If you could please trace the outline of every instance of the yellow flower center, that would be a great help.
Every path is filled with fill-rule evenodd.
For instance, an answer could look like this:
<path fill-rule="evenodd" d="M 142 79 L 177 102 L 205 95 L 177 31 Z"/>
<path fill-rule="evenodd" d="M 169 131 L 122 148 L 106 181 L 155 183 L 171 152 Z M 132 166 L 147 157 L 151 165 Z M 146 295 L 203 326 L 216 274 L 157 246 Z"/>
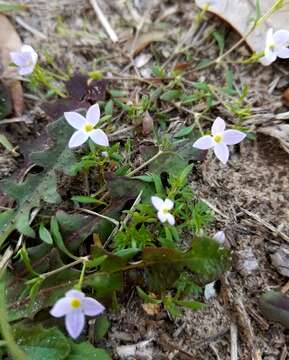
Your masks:
<path fill-rule="evenodd" d="M 94 126 L 93 125 L 88 123 L 89 124 L 85 124 L 84 129 L 86 132 L 91 132 L 94 128 Z"/>
<path fill-rule="evenodd" d="M 81 301 L 77 298 L 73 298 L 70 303 L 72 308 L 76 309 L 80 307 L 81 303 Z"/>
<path fill-rule="evenodd" d="M 165 208 L 162 209 L 164 210 L 162 210 L 164 214 L 165 214 L 169 213 L 169 209 Z"/>
<path fill-rule="evenodd" d="M 217 134 L 213 136 L 213 138 L 216 143 L 220 143 L 222 140 L 222 135 L 221 134 Z"/>

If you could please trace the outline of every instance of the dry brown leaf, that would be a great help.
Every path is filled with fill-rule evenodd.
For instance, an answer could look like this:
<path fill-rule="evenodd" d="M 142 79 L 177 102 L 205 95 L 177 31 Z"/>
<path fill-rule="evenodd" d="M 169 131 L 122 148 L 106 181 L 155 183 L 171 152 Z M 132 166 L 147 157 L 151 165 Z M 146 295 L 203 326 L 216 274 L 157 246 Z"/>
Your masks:
<path fill-rule="evenodd" d="M 10 51 L 18 51 L 21 47 L 22 43 L 20 38 L 13 26 L 5 15 L 1 14 L 0 15 L 0 74 L 5 76 L 5 80 L 2 81 L 9 89 L 13 104 L 14 112 L 16 116 L 21 116 L 23 112 L 24 106 L 23 90 L 20 81 L 16 80 L 6 79 L 10 78 L 14 79 L 17 74 L 16 69 L 9 66 L 10 62 Z"/>
<path fill-rule="evenodd" d="M 164 32 L 158 31 L 154 31 L 152 32 L 140 35 L 137 39 L 132 41 L 132 43 L 128 46 L 128 50 L 131 55 L 133 57 L 140 53 L 143 49 L 150 45 L 153 42 L 162 42 L 166 41 L 167 34 Z"/>
<path fill-rule="evenodd" d="M 209 6 L 209 11 L 217 15 L 222 18 L 238 31 L 242 36 L 246 36 L 252 27 L 254 18 L 256 17 L 256 0 L 223 0 L 221 1 L 217 1 L 213 4 Z M 275 30 L 283 29 L 289 31 L 289 4 L 285 3 L 283 7 L 272 15 L 258 27 L 254 31 L 246 40 L 251 49 L 256 52 L 264 51 L 266 34 L 268 29 L 272 28 Z M 272 7 L 276 0 L 260 0 L 261 14 L 263 15 Z M 200 7 L 203 7 L 209 0 L 196 0 L 196 4 Z"/>

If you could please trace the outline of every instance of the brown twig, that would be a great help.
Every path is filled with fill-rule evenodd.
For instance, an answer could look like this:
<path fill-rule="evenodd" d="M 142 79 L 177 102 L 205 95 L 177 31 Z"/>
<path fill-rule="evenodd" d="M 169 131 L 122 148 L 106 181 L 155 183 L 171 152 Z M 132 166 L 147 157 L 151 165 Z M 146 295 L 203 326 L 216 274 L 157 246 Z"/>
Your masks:
<path fill-rule="evenodd" d="M 254 360 L 262 360 L 261 353 L 259 349 L 257 348 L 256 343 L 254 332 L 251 323 L 250 319 L 248 315 L 245 307 L 241 299 L 237 298 L 234 304 L 237 312 L 238 316 L 239 323 L 242 329 L 244 337 L 243 337 L 245 341 L 246 339 L 248 349 L 251 351 L 251 359 Z"/>

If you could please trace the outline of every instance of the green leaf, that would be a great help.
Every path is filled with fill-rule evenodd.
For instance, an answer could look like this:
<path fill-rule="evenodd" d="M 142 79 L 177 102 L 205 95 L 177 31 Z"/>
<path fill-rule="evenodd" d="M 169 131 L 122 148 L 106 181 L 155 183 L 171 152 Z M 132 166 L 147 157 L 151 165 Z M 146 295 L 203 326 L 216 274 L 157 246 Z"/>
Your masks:
<path fill-rule="evenodd" d="M 142 257 L 145 267 L 147 267 L 146 272 L 149 289 L 154 292 L 160 292 L 172 288 L 175 283 L 183 271 L 190 271 L 195 282 L 203 284 L 216 280 L 221 274 L 229 269 L 231 260 L 230 251 L 222 247 L 213 239 L 206 237 L 193 239 L 190 251 L 184 252 L 171 248 L 158 248 L 148 247 L 143 250 Z"/>
<path fill-rule="evenodd" d="M 94 337 L 95 341 L 99 341 L 101 339 L 106 335 L 108 331 L 110 326 L 110 322 L 107 317 L 106 315 L 100 315 L 96 317 L 96 318 L 94 326 Z"/>
<path fill-rule="evenodd" d="M 47 230 L 43 224 L 40 224 L 39 231 L 39 236 L 42 241 L 50 245 L 53 244 L 53 240 L 51 235 L 49 231 Z"/>
<path fill-rule="evenodd" d="M 55 243 L 60 250 L 69 257 L 75 259 L 75 257 L 66 247 L 63 241 L 62 235 L 61 235 L 58 223 L 56 219 L 57 218 L 53 216 L 52 218 L 51 216 L 50 229 L 51 233 L 53 237 Z"/>
<path fill-rule="evenodd" d="M 49 203 L 58 203 L 61 199 L 57 191 L 57 172 L 61 171 L 67 174 L 68 167 L 75 163 L 75 159 L 73 151 L 68 148 L 67 144 L 73 131 L 72 127 L 68 125 L 63 117 L 48 126 L 48 132 L 54 144 L 50 149 L 40 152 L 35 152 L 31 154 L 31 160 L 37 165 L 43 167 L 43 171 L 38 174 L 29 174 L 23 183 L 16 183 L 8 179 L 2 182 L 3 192 L 17 200 L 17 207 L 10 218 L 0 230 L 0 247 L 11 233 L 16 229 L 28 236 L 34 237 L 35 233 L 29 224 L 29 220 L 31 209 L 40 206 L 42 200 Z"/>
<path fill-rule="evenodd" d="M 99 360 L 112 360 L 112 359 L 108 353 L 104 350 L 99 348 L 95 348 L 94 346 L 87 342 L 83 342 L 79 344 L 78 344 L 71 342 L 71 353 L 69 356 L 68 360 Z"/>
<path fill-rule="evenodd" d="M 174 300 L 175 304 L 179 306 L 185 307 L 194 310 L 198 310 L 203 309 L 205 305 L 204 304 L 197 301 L 191 300 Z"/>
<path fill-rule="evenodd" d="M 137 179 L 124 176 L 116 176 L 111 173 L 106 174 L 106 178 L 107 186 L 111 196 L 115 199 L 125 198 L 128 200 L 132 200 L 136 198 L 142 190 L 142 199 L 146 201 L 150 199 L 151 196 L 155 194 L 154 186 L 151 183 Z"/>
<path fill-rule="evenodd" d="M 166 152 L 161 155 L 154 161 L 149 165 L 149 171 L 155 174 L 161 174 L 162 172 L 166 172 L 173 177 L 177 177 L 188 165 L 189 161 L 194 160 L 203 160 L 205 156 L 204 152 L 201 151 L 192 147 L 193 143 L 199 138 L 200 134 L 197 132 L 191 132 L 187 137 L 177 141 L 171 140 L 172 144 L 170 149 Z"/>
<path fill-rule="evenodd" d="M 162 300 L 159 300 L 152 297 L 145 293 L 141 288 L 137 286 L 137 292 L 140 298 L 146 302 L 147 303 L 157 304 L 161 304 L 162 302 Z"/>
<path fill-rule="evenodd" d="M 7 137 L 3 134 L 0 134 L 0 144 L 7 150 L 11 152 L 13 152 L 13 146 L 9 141 Z"/>
<path fill-rule="evenodd" d="M 32 300 L 27 292 L 24 281 L 24 277 L 9 275 L 7 291 L 8 314 L 10 321 L 18 320 L 24 318 L 31 318 L 41 310 L 51 306 L 78 282 L 80 274 L 80 271 L 71 269 L 67 269 L 46 279 L 41 285 L 37 294 L 37 300 L 32 301 Z M 53 261 L 53 257 L 52 259 L 49 261 Z"/>
<path fill-rule="evenodd" d="M 212 34 L 212 35 L 216 41 L 218 45 L 219 49 L 219 56 L 223 55 L 224 49 L 225 44 L 224 35 L 217 31 L 214 31 Z"/>
<path fill-rule="evenodd" d="M 190 134 L 191 134 L 193 130 L 193 126 L 188 126 L 190 127 L 184 127 L 177 132 L 174 136 L 176 138 L 181 138 L 185 137 Z"/>
<path fill-rule="evenodd" d="M 106 203 L 104 202 L 89 196 L 73 196 L 71 199 L 72 201 L 80 203 L 89 204 L 106 205 Z"/>
<path fill-rule="evenodd" d="M 179 90 L 168 90 L 160 96 L 160 99 L 164 101 L 172 101 L 176 100 L 180 98 L 183 92 Z"/>
<path fill-rule="evenodd" d="M 70 353 L 71 347 L 67 338 L 56 328 L 45 329 L 41 326 L 31 326 L 17 325 L 13 327 L 13 334 L 17 342 L 23 350 L 29 357 L 30 360 L 59 360 L 66 359 Z"/>

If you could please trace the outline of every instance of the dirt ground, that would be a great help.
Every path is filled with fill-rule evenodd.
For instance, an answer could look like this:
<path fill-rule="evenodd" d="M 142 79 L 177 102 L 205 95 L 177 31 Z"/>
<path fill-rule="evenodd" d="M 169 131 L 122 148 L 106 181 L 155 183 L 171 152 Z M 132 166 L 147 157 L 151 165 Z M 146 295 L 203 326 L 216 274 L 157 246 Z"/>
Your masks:
<path fill-rule="evenodd" d="M 288 360 L 287 346 L 289 339 L 288 330 L 265 320 L 258 307 L 258 298 L 266 289 L 281 289 L 287 282 L 287 278 L 279 274 L 272 262 L 271 255 L 279 249 L 289 249 L 288 239 L 289 235 L 289 156 L 277 139 L 261 133 L 263 128 L 283 123 L 273 114 L 287 111 L 281 102 L 281 94 L 288 84 L 288 64 L 280 62 L 266 69 L 258 65 L 232 65 L 235 83 L 240 86 L 245 83 L 249 85 L 249 103 L 252 107 L 252 113 L 243 123 L 257 134 L 255 140 L 247 140 L 235 148 L 229 165 L 224 167 L 210 154 L 204 162 L 196 165 L 192 175 L 192 186 L 200 198 L 205 200 L 214 211 L 216 216 L 215 229 L 226 231 L 226 245 L 233 250 L 233 268 L 220 280 L 220 291 L 217 297 L 208 301 L 206 309 L 198 312 L 184 310 L 184 316 L 176 320 L 170 319 L 164 311 L 155 316 L 147 315 L 135 293 L 128 294 L 119 312 L 109 314 L 112 325 L 107 337 L 99 343 L 114 353 L 114 359 L 130 359 L 120 355 L 126 345 L 138 344 L 137 356 L 131 359 L 199 359 L 237 360 L 231 356 L 231 347 L 237 344 L 239 359 Z M 115 45 L 108 39 L 89 2 L 84 0 L 57 0 L 43 1 L 26 0 L 20 2 L 29 4 L 29 11 L 10 17 L 24 43 L 30 44 L 41 53 L 46 50 L 55 60 L 55 66 L 64 70 L 69 66 L 84 72 L 99 69 L 105 74 L 135 75 L 127 50 L 135 37 L 135 29 L 139 25 L 139 34 L 155 31 L 166 31 L 166 41 L 151 44 L 141 52 L 158 59 L 169 58 L 180 39 L 187 33 L 186 45 L 192 45 L 193 59 L 200 59 L 205 55 L 214 59 L 217 51 L 215 43 L 204 41 L 202 35 L 213 28 L 224 27 L 229 45 L 238 39 L 238 35 L 215 17 L 208 15 L 198 30 L 192 31 L 191 26 L 197 10 L 192 1 L 176 1 L 140 0 L 129 1 L 115 0 L 98 1 L 121 41 Z M 22 144 L 40 135 L 48 121 L 40 108 L 41 98 L 27 96 L 25 114 L 31 120 L 30 124 L 16 124 L 5 126 L 5 132 L 13 144 Z M 210 68 L 203 71 L 187 73 L 188 80 L 202 80 L 222 86 L 224 75 L 223 69 Z M 0 177 L 4 178 L 18 169 L 24 158 L 16 158 L 1 149 L 0 156 Z M 183 123 L 191 124 L 193 115 L 180 111 L 172 128 L 177 129 Z M 141 84 L 123 80 L 117 85 L 131 92 Z M 228 114 L 221 106 L 215 108 L 215 112 L 226 118 Z M 249 54 L 249 50 L 243 45 L 234 55 Z M 33 29 L 26 30 L 16 17 L 20 18 Z M 177 55 L 169 67 L 178 62 Z M 35 29 L 42 34 L 35 33 Z"/>

